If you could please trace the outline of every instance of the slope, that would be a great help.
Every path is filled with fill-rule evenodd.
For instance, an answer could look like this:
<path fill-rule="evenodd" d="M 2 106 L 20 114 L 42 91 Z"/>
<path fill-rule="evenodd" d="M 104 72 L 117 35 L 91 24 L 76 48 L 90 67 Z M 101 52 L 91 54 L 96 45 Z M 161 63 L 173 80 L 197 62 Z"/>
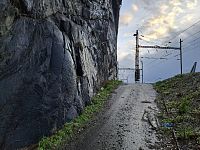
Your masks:
<path fill-rule="evenodd" d="M 191 74 L 179 75 L 174 77 L 163 81 L 157 82 L 154 86 L 158 93 L 156 101 L 161 111 L 159 118 L 162 126 L 159 133 L 163 141 L 163 145 L 165 149 L 173 149 L 177 148 L 182 149 L 200 149 L 200 125 L 199 127 L 200 121 L 200 73 L 195 73 Z"/>

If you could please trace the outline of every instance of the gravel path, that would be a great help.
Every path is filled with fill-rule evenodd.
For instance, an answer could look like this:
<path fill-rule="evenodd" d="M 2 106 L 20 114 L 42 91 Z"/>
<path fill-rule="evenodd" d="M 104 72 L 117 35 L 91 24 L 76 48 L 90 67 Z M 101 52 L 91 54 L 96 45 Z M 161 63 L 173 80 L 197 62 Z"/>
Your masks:
<path fill-rule="evenodd" d="M 156 131 L 152 129 L 152 127 L 148 121 L 147 117 L 148 115 L 143 116 L 144 112 L 154 112 L 153 110 L 157 109 L 154 102 L 156 94 L 151 84 L 133 84 L 131 85 L 122 85 L 113 93 L 112 97 L 108 102 L 105 107 L 103 111 L 97 115 L 96 119 L 89 124 L 87 129 L 80 133 L 70 144 L 65 147 L 65 149 L 72 150 L 141 150 L 156 149 L 153 145 L 157 141 L 155 135 Z"/>

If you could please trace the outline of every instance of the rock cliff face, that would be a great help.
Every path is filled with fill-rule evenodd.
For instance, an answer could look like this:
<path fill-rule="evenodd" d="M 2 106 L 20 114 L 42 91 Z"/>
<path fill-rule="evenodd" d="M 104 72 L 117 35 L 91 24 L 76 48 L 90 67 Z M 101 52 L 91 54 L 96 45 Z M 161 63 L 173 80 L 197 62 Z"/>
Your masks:
<path fill-rule="evenodd" d="M 106 80 L 115 78 L 117 73 L 117 54 L 116 50 L 119 10 L 121 4 L 121 0 L 1 0 L 0 3 L 0 121 L 0 149 L 12 149 L 21 148 L 38 142 L 44 136 L 50 135 L 60 128 L 66 122 L 71 120 L 75 117 L 80 114 L 84 107 L 90 103 L 92 97 L 98 89 Z"/>

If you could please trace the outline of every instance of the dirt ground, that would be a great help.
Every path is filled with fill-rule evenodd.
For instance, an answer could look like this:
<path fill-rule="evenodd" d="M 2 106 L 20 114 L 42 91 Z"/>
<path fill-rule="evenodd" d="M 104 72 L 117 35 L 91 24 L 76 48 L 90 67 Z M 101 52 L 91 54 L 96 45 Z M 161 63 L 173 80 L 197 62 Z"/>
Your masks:
<path fill-rule="evenodd" d="M 152 84 L 134 84 L 130 85 L 122 85 L 117 88 L 110 99 L 105 106 L 103 111 L 96 116 L 95 119 L 90 122 L 85 129 L 78 134 L 74 139 L 65 146 L 65 149 L 70 150 L 140 150 L 157 149 L 154 145 L 158 142 L 154 128 L 154 121 L 148 121 L 149 117 L 154 119 L 151 114 L 154 114 L 157 109 L 156 105 L 154 101 L 156 97 L 156 93 L 153 88 Z"/>

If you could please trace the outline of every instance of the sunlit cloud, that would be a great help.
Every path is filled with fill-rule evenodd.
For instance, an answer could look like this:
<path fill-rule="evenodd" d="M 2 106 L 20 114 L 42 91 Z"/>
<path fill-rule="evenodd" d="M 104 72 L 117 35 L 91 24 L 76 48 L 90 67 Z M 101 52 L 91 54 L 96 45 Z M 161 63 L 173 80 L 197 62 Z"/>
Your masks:
<path fill-rule="evenodd" d="M 120 16 L 120 21 L 119 21 L 121 26 L 125 26 L 129 25 L 132 21 L 133 19 L 133 15 L 130 13 L 126 13 Z"/>
<path fill-rule="evenodd" d="M 169 3 L 169 5 L 174 6 L 181 6 L 182 4 L 183 3 L 179 0 L 170 0 Z"/>
<path fill-rule="evenodd" d="M 137 5 L 135 4 L 132 5 L 132 10 L 135 12 L 137 12 L 139 9 Z"/>
<path fill-rule="evenodd" d="M 167 5 L 161 5 L 160 10 L 161 13 L 164 14 L 168 12 L 169 6 Z"/>
<path fill-rule="evenodd" d="M 132 23 L 134 18 L 134 14 L 139 10 L 138 6 L 136 4 L 132 4 L 131 9 L 120 16 L 120 21 L 119 22 L 121 26 L 127 26 L 131 23 Z"/>
<path fill-rule="evenodd" d="M 198 2 L 197 0 L 191 0 L 191 1 L 187 3 L 187 8 L 192 9 L 194 9 L 196 6 L 197 8 Z"/>
<path fill-rule="evenodd" d="M 200 19 L 200 11 L 199 7 L 200 3 L 200 0 L 125 0 L 122 6 L 121 11 L 121 19 L 120 23 L 121 27 L 119 30 L 118 39 L 118 59 L 120 67 L 134 67 L 135 53 L 135 47 L 136 41 L 133 35 L 138 28 L 140 37 L 139 45 L 151 45 L 172 46 L 179 47 L 179 38 L 183 39 L 183 47 L 188 45 L 193 39 L 198 38 L 200 34 L 199 29 L 200 24 L 199 23 L 194 26 L 185 32 L 181 32 L 191 26 Z M 179 70 L 179 62 L 174 58 L 169 61 L 162 60 L 163 63 L 159 64 L 159 60 L 154 62 L 150 59 L 143 58 L 144 65 L 146 69 L 145 70 L 146 81 L 154 81 L 156 76 L 158 76 L 157 72 L 161 72 L 160 77 L 164 78 L 170 76 L 165 72 L 169 72 L 166 68 L 170 68 L 172 74 L 176 74 Z M 171 58 L 179 53 L 175 51 L 165 51 L 150 49 L 140 49 L 140 57 L 153 57 L 157 58 L 165 56 Z M 184 67 L 186 71 L 186 66 L 189 66 L 189 71 L 194 61 L 200 61 L 196 53 L 189 52 L 187 54 L 183 53 Z M 191 47 L 187 48 L 183 48 L 183 52 L 194 48 L 199 54 L 198 48 Z M 200 41 L 196 41 L 194 45 L 191 43 L 191 45 L 196 46 Z M 188 57 L 188 54 L 191 54 L 191 61 Z M 152 68 L 156 69 L 153 72 Z M 159 67 L 152 67 L 156 65 Z M 194 33 L 198 32 L 198 35 Z M 190 36 L 194 34 L 196 36 Z M 165 65 L 167 67 L 162 67 Z M 172 40 L 170 39 L 175 38 Z"/>
<path fill-rule="evenodd" d="M 180 22 L 180 24 L 184 24 L 183 25 L 189 22 L 192 22 L 194 18 L 194 14 L 187 14 L 187 16 L 186 14 Z"/>
<path fill-rule="evenodd" d="M 150 17 L 144 24 L 146 25 L 143 25 L 146 35 L 146 40 L 150 41 L 151 40 L 157 40 L 157 39 L 166 37 L 174 31 L 178 30 L 178 24 L 183 23 L 191 22 L 193 19 L 195 17 L 190 14 L 185 16 L 184 16 L 187 11 L 197 6 L 197 0 L 190 1 L 188 0 L 184 3 L 180 0 L 170 0 L 161 5 L 160 8 L 159 12 L 152 17 Z M 181 18 L 182 16 L 182 20 L 181 21 L 177 21 Z"/>

